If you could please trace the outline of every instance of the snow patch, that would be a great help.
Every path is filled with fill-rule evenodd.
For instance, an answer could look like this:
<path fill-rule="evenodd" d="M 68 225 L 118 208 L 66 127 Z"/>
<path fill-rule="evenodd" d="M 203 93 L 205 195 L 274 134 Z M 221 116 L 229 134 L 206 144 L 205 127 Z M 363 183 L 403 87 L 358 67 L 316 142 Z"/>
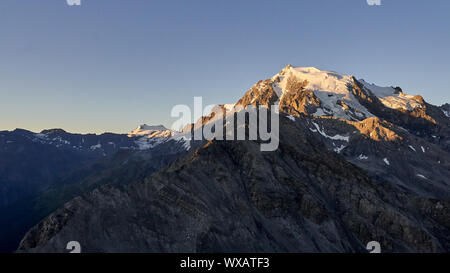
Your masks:
<path fill-rule="evenodd" d="M 368 157 L 362 154 L 361 153 L 358 157 L 359 160 L 367 160 L 368 158 Z"/>
<path fill-rule="evenodd" d="M 416 176 L 421 178 L 424 179 L 428 180 L 428 178 L 421 174 L 416 174 Z"/>
<path fill-rule="evenodd" d="M 153 148 L 167 140 L 166 138 L 152 138 L 142 137 L 135 141 L 135 143 L 138 147 L 139 150 L 147 150 Z"/>
<path fill-rule="evenodd" d="M 172 138 L 176 141 L 179 142 L 183 142 L 183 148 L 188 151 L 189 150 L 191 149 L 191 144 L 190 135 L 182 134 L 178 135 L 176 135 Z"/>
<path fill-rule="evenodd" d="M 314 122 L 312 122 L 316 129 L 309 129 L 313 132 L 318 132 L 323 136 L 330 139 L 335 140 L 339 140 L 349 142 L 349 137 L 347 136 L 343 136 L 339 135 L 331 136 L 327 135 L 324 131 L 320 129 L 319 125 Z"/>
<path fill-rule="evenodd" d="M 44 134 L 40 133 L 38 133 L 34 135 L 36 138 L 43 140 L 47 140 L 48 138 L 48 136 Z"/>
<path fill-rule="evenodd" d="M 69 142 L 70 141 L 64 140 L 60 137 L 57 137 L 52 139 L 54 142 L 57 142 L 68 145 L 72 144 Z M 57 146 L 59 147 L 62 145 Z"/>
<path fill-rule="evenodd" d="M 100 144 L 96 144 L 98 145 L 93 145 L 89 148 L 92 150 L 101 149 L 102 147 L 102 145 Z"/>
<path fill-rule="evenodd" d="M 344 145 L 342 145 L 339 147 L 334 148 L 334 152 L 335 152 L 339 154 L 346 146 Z"/>
<path fill-rule="evenodd" d="M 445 116 L 450 117 L 450 111 L 442 110 Z"/>

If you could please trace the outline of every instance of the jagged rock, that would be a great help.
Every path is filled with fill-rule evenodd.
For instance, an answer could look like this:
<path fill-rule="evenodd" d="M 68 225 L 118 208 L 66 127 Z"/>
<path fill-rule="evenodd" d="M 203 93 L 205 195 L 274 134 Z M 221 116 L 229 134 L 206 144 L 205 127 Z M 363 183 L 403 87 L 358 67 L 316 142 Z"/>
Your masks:
<path fill-rule="evenodd" d="M 374 181 L 365 171 L 347 162 L 325 148 L 301 123 L 294 123 L 287 119 L 282 119 L 280 146 L 277 151 L 268 153 L 260 152 L 258 143 L 253 141 L 237 141 L 231 142 L 213 141 L 172 164 L 167 168 L 141 182 L 133 183 L 123 190 L 112 187 L 104 187 L 71 201 L 30 231 L 21 243 L 19 251 L 36 252 L 64 252 L 67 242 L 73 240 L 79 241 L 86 252 L 295 252 L 363 252 L 367 242 L 375 240 L 380 242 L 384 252 L 419 252 L 448 251 L 448 245 L 444 239 L 448 237 L 447 202 L 441 201 L 443 216 L 431 215 L 425 212 L 434 201 L 422 198 L 420 203 L 412 194 L 399 191 L 389 183 Z"/>

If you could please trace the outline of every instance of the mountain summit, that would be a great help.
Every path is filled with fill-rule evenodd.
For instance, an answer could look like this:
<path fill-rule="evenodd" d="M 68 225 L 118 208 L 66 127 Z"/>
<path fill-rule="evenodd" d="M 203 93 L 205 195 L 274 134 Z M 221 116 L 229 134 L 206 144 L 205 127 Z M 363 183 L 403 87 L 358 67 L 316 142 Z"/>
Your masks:
<path fill-rule="evenodd" d="M 385 106 L 392 109 L 411 110 L 424 106 L 423 99 L 419 96 L 415 96 L 404 94 L 400 88 L 388 87 L 382 87 L 368 83 L 362 79 L 358 81 L 354 76 L 341 74 L 336 72 L 324 71 L 314 67 L 295 67 L 288 65 L 271 78 L 257 83 L 252 89 L 252 93 L 247 100 L 243 100 L 243 104 L 248 103 L 253 104 L 257 103 L 264 104 L 268 102 L 280 104 L 281 108 L 292 101 L 301 102 L 294 108 L 298 112 L 318 116 L 330 116 L 355 121 L 363 120 L 367 118 L 377 116 L 365 104 L 365 98 L 370 96 L 374 98 Z"/>
<path fill-rule="evenodd" d="M 156 131 L 161 132 L 170 131 L 166 127 L 162 125 L 150 126 L 146 124 L 144 124 L 139 126 L 130 133 L 129 136 L 137 136 L 148 135 Z"/>

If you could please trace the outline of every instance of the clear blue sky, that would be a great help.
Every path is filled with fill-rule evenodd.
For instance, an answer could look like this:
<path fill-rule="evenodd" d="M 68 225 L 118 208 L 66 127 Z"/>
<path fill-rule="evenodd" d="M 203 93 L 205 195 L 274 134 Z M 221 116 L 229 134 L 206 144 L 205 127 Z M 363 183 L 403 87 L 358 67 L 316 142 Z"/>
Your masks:
<path fill-rule="evenodd" d="M 382 0 L 382 7 L 368 6 L 365 0 L 296 0 L 290 1 L 276 0 L 182 0 L 178 1 L 120 0 L 82 0 L 81 7 L 69 7 L 64 0 L 0 0 L 0 130 L 22 128 L 39 131 L 45 128 L 62 128 L 72 132 L 127 132 L 142 123 L 171 125 L 170 110 L 174 104 L 193 104 L 193 96 L 203 96 L 205 103 L 235 103 L 256 81 L 272 76 L 288 63 L 297 66 L 311 66 L 353 75 L 381 85 L 398 85 L 410 94 L 422 94 L 428 102 L 439 105 L 450 100 L 450 0 Z"/>

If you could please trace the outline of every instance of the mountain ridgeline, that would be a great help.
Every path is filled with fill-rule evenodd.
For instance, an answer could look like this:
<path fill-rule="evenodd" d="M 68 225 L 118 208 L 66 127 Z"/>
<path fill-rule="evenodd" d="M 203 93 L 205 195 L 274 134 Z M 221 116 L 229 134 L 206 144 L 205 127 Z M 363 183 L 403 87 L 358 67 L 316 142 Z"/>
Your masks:
<path fill-rule="evenodd" d="M 366 252 L 366 244 L 371 241 L 379 241 L 383 252 L 450 252 L 450 116 L 448 103 L 440 107 L 427 103 L 421 96 L 410 95 L 399 87 L 380 87 L 349 75 L 326 71 L 311 67 L 293 67 L 289 65 L 271 78 L 257 83 L 235 104 L 223 106 L 229 115 L 240 106 L 254 105 L 258 107 L 279 106 L 279 148 L 272 152 L 260 152 L 259 140 L 233 141 L 207 140 L 188 143 L 176 133 L 165 134 L 159 129 L 150 145 L 141 139 L 133 143 L 146 150 L 139 150 L 141 160 L 124 165 L 115 164 L 113 169 L 122 176 L 104 176 L 102 182 L 90 184 L 30 229 L 18 247 L 18 252 L 65 252 L 68 241 L 79 241 L 84 252 Z M 155 165 L 151 159 L 161 145 L 166 145 L 165 149 L 178 145 L 171 159 Z M 194 130 L 213 120 L 212 116 L 201 119 L 200 125 L 190 125 Z M 121 158 L 136 157 L 136 151 Z"/>

